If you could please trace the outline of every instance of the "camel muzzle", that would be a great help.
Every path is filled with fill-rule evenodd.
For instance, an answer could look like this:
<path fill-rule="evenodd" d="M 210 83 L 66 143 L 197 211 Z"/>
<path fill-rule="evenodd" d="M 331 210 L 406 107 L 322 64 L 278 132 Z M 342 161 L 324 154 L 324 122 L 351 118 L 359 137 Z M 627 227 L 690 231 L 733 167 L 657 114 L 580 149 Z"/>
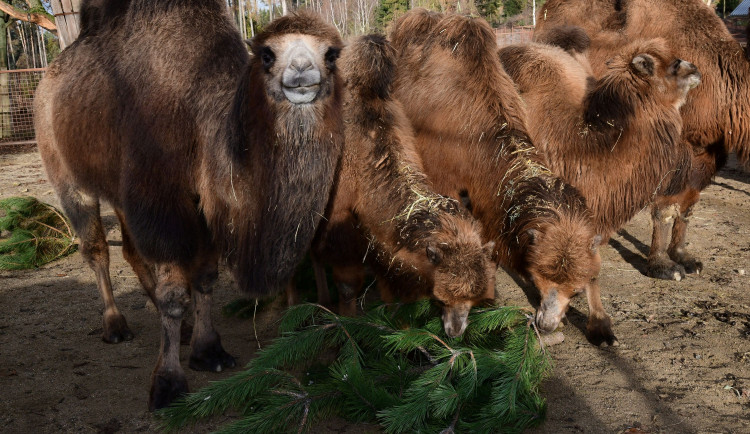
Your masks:
<path fill-rule="evenodd" d="M 315 59 L 312 52 L 300 41 L 297 46 L 292 49 L 289 56 L 289 63 L 282 75 L 282 87 L 284 94 L 289 101 L 294 104 L 304 104 L 312 102 L 319 93 L 321 81 L 321 73 L 315 63 Z"/>

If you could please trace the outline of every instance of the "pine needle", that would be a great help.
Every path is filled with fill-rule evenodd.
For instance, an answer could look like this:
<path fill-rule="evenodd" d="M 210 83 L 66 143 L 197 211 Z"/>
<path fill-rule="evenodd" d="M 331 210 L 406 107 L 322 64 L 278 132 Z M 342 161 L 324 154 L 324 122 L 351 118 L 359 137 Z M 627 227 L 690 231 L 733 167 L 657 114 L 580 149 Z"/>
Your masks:
<path fill-rule="evenodd" d="M 16 270 L 36 268 L 75 252 L 77 248 L 73 232 L 69 223 L 62 213 L 49 204 L 43 203 L 32 197 L 12 197 L 0 201 L 0 234 L 6 231 L 9 235 L 5 238 L 0 240 L 0 269 L 9 270 Z"/>
<path fill-rule="evenodd" d="M 462 338 L 449 338 L 444 333 L 437 308 L 427 300 L 418 303 L 376 306 L 360 317 L 340 317 L 321 305 L 303 304 L 289 308 L 281 322 L 281 335 L 248 364 L 246 371 L 190 394 L 159 413 L 163 430 L 174 431 L 192 425 L 206 418 L 233 410 L 242 416 L 219 432 L 311 432 L 317 422 L 334 415 L 353 421 L 379 423 L 387 433 L 418 432 L 520 432 L 541 422 L 545 414 L 545 402 L 539 392 L 539 385 L 550 371 L 549 357 L 540 347 L 533 323 L 524 309 L 509 307 L 474 309 L 470 315 L 470 323 Z M 329 365 L 321 365 L 319 355 L 324 352 L 336 354 Z"/>

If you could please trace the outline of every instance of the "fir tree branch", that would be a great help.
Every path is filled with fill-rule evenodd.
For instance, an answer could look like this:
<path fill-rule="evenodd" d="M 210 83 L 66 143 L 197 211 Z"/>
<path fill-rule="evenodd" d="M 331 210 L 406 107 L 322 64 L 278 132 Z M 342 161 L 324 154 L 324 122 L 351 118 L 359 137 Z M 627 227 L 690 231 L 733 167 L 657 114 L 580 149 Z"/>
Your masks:
<path fill-rule="evenodd" d="M 456 411 L 451 423 L 448 427 L 441 431 L 440 434 L 454 434 L 455 432 L 455 427 L 459 419 L 460 414 L 462 409 L 462 405 L 459 405 L 457 411 Z"/>
<path fill-rule="evenodd" d="M 48 204 L 48 208 L 59 218 L 59 220 L 63 222 L 67 230 L 67 237 L 74 239 L 74 233 L 68 222 L 67 218 L 66 218 L 53 206 L 49 206 Z"/>

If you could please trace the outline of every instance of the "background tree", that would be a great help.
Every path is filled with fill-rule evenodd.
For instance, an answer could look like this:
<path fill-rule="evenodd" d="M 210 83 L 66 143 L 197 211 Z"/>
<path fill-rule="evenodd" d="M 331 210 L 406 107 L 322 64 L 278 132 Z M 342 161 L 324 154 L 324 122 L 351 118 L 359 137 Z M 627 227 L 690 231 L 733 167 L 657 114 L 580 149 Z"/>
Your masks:
<path fill-rule="evenodd" d="M 716 5 L 715 9 L 716 9 L 718 15 L 724 18 L 730 14 L 741 2 L 743 0 L 720 0 Z"/>
<path fill-rule="evenodd" d="M 410 6 L 409 0 L 381 0 L 377 8 L 375 20 L 378 30 L 384 31 L 390 23 L 393 20 L 408 10 Z"/>

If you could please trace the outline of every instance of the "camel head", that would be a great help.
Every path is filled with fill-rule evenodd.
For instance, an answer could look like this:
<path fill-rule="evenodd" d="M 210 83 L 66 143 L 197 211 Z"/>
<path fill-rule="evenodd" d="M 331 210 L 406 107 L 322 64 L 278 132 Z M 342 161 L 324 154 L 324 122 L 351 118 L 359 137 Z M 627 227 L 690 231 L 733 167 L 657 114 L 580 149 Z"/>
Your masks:
<path fill-rule="evenodd" d="M 622 83 L 620 88 L 623 95 L 629 94 L 629 98 L 624 96 L 621 100 L 627 100 L 630 107 L 639 103 L 634 98 L 638 95 L 648 95 L 648 99 L 664 107 L 672 106 L 677 110 L 684 104 L 688 91 L 696 87 L 701 81 L 701 75 L 696 66 L 690 62 L 677 58 L 667 45 L 666 41 L 660 38 L 644 40 L 637 40 L 627 45 L 613 58 L 607 61 L 608 70 L 605 81 L 617 82 Z"/>
<path fill-rule="evenodd" d="M 561 320 L 565 317 L 571 298 L 585 291 L 589 284 L 597 278 L 601 264 L 601 260 L 598 249 L 602 239 L 601 235 L 595 235 L 591 229 L 591 225 L 584 222 L 569 221 L 546 225 L 541 228 L 528 230 L 527 234 L 530 239 L 528 258 L 529 263 L 528 272 L 530 279 L 540 292 L 541 298 L 535 321 L 540 330 L 550 332 L 557 328 Z"/>
<path fill-rule="evenodd" d="M 425 248 L 427 258 L 432 268 L 432 276 L 433 286 L 432 297 L 442 304 L 442 318 L 446 334 L 451 337 L 456 337 L 463 333 L 468 323 L 468 315 L 472 307 L 485 301 L 493 300 L 495 295 L 495 274 L 497 266 L 492 260 L 495 245 L 493 241 L 482 245 L 479 224 L 475 221 L 460 220 L 452 224 L 444 224 L 445 232 L 432 239 Z"/>
<path fill-rule="evenodd" d="M 261 67 L 265 82 L 267 95 L 277 103 L 287 102 L 293 105 L 311 104 L 332 94 L 335 87 L 336 73 L 336 62 L 342 47 L 342 42 L 335 30 L 314 15 L 303 13 L 296 13 L 275 20 L 260 34 L 251 41 L 251 48 L 254 56 L 253 61 Z"/>

